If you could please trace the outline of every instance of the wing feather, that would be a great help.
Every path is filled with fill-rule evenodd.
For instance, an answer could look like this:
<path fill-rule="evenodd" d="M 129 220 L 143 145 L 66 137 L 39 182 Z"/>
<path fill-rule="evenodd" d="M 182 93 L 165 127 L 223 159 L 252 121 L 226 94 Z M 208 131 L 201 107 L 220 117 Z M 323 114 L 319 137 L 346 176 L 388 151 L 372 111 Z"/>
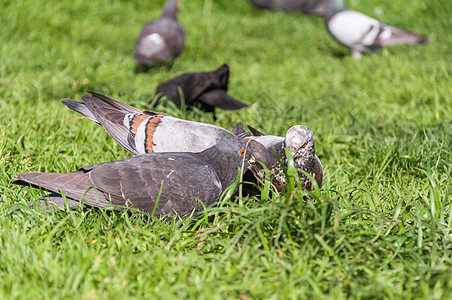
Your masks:
<path fill-rule="evenodd" d="M 134 207 L 149 213 L 153 211 L 158 199 L 158 203 L 155 214 L 174 214 L 185 215 L 202 209 L 201 201 L 208 207 L 217 201 L 223 189 L 217 174 L 213 168 L 190 154 L 182 153 L 158 153 L 151 155 L 141 155 L 98 167 L 92 170 L 89 176 L 94 186 L 105 193 L 113 195 L 111 202 L 117 205 L 133 205 Z M 159 198 L 160 188 L 161 193 Z"/>

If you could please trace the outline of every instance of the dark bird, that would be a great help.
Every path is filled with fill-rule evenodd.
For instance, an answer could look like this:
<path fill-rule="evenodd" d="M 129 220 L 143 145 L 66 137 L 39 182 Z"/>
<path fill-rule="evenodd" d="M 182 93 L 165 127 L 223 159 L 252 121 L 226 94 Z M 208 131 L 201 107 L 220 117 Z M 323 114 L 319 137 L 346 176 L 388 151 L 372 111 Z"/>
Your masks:
<path fill-rule="evenodd" d="M 268 163 L 268 153 L 262 145 L 252 140 L 247 141 L 235 139 L 230 139 L 221 142 L 201 152 L 195 153 L 174 152 L 158 153 L 148 153 L 117 161 L 101 163 L 84 167 L 74 172 L 61 174 L 43 173 L 25 173 L 17 174 L 14 184 L 27 185 L 49 191 L 47 201 L 64 207 L 65 196 L 71 208 L 91 206 L 100 208 L 115 205 L 128 207 L 132 206 L 144 212 L 159 216 L 163 214 L 185 216 L 203 209 L 203 205 L 209 207 L 217 202 L 222 192 L 235 181 L 243 162 L 245 170 L 250 169 L 258 172 L 259 162 Z M 42 209 L 46 209 L 45 200 L 41 200 Z"/>
<path fill-rule="evenodd" d="M 323 168 L 321 162 L 315 153 L 315 138 L 312 131 L 309 127 L 301 125 L 296 125 L 290 128 L 286 133 L 285 137 L 274 136 L 270 135 L 265 135 L 248 125 L 251 133 L 247 133 L 243 128 L 243 124 L 239 123 L 233 130 L 239 137 L 250 136 L 254 140 L 262 144 L 267 150 L 272 160 L 271 164 L 266 166 L 273 172 L 273 178 L 272 182 L 279 192 L 287 183 L 284 173 L 279 161 L 281 160 L 284 164 L 287 164 L 287 159 L 284 149 L 289 148 L 294 160 L 294 166 L 299 172 L 300 182 L 305 189 L 312 190 L 312 184 L 310 180 L 301 170 L 311 175 L 316 181 L 319 188 L 323 185 Z M 280 159 L 274 156 L 275 152 Z"/>
<path fill-rule="evenodd" d="M 397 28 L 383 23 L 359 12 L 348 9 L 344 0 L 330 0 L 330 4 L 324 16 L 325 23 L 329 33 L 338 42 L 351 50 L 352 54 L 356 59 L 360 59 L 363 53 L 373 51 L 379 51 L 382 47 L 403 44 L 428 44 L 428 39 L 420 35 Z"/>
<path fill-rule="evenodd" d="M 185 44 L 185 32 L 178 22 L 177 18 L 177 14 L 179 10 L 179 3 L 176 1 L 169 1 L 164 4 L 162 13 L 160 18 L 150 21 L 145 24 L 138 37 L 136 43 L 135 52 L 133 57 L 138 63 L 138 69 L 143 72 L 147 67 L 157 62 L 168 62 L 178 56 L 179 56 L 183 49 Z"/>
<path fill-rule="evenodd" d="M 305 14 L 316 15 L 321 15 L 324 13 L 328 3 L 328 0 L 250 0 L 256 7 L 266 9 L 271 9 L 285 11 L 297 11 L 301 12 Z"/>
<path fill-rule="evenodd" d="M 229 75 L 229 66 L 225 64 L 215 70 L 207 72 L 193 72 L 180 75 L 159 85 L 156 90 L 156 96 L 160 99 L 163 95 L 180 107 L 182 103 L 181 95 L 186 106 L 198 106 L 203 110 L 209 112 L 214 112 L 214 108 L 217 107 L 226 110 L 235 110 L 247 107 L 247 105 L 234 98 L 227 94 Z M 179 94 L 181 89 L 182 95 Z"/>

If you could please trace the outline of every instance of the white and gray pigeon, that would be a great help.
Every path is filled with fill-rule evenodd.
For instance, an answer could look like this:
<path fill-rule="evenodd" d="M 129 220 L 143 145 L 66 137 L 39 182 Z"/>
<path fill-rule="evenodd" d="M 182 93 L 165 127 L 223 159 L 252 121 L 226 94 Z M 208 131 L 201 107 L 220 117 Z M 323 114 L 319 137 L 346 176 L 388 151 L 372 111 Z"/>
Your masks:
<path fill-rule="evenodd" d="M 250 0 L 256 7 L 266 9 L 271 9 L 285 11 L 297 11 L 301 12 L 305 14 L 316 15 L 322 15 L 325 11 L 327 4 L 328 0 Z"/>
<path fill-rule="evenodd" d="M 156 62 L 168 62 L 180 55 L 184 48 L 185 42 L 185 32 L 178 22 L 177 15 L 179 8 L 179 3 L 176 1 L 169 1 L 164 4 L 162 13 L 160 18 L 147 22 L 139 34 L 136 43 L 135 52 L 133 57 L 138 63 L 138 70 L 143 71 L 149 66 Z"/>
<path fill-rule="evenodd" d="M 232 132 L 218 126 L 179 119 L 160 112 L 148 111 L 143 111 L 126 104 L 94 92 L 88 92 L 88 96 L 82 97 L 83 102 L 63 98 L 62 103 L 72 110 L 101 125 L 114 140 L 125 149 L 135 155 L 157 152 L 200 152 L 224 140 L 238 138 L 245 141 L 252 139 L 263 145 L 267 150 L 272 160 L 267 166 L 276 173 L 281 174 L 274 181 L 275 186 L 282 188 L 285 184 L 281 167 L 274 156 L 272 148 L 275 147 L 279 156 L 285 161 L 284 147 L 289 147 L 295 160 L 295 167 L 306 171 L 314 177 L 321 188 L 323 175 L 320 161 L 315 155 L 315 146 L 314 137 L 311 130 L 305 126 L 297 125 L 288 130 L 285 137 L 264 135 L 251 128 L 254 136 L 244 131 L 241 123 L 237 124 Z M 314 170 L 310 171 L 311 160 L 314 160 Z M 305 153 L 313 153 L 314 157 L 306 156 Z M 306 187 L 311 188 L 310 183 L 306 183 Z M 299 141 L 303 142 L 300 146 Z M 304 159 L 308 160 L 305 164 Z"/>
<path fill-rule="evenodd" d="M 353 55 L 356 59 L 360 59 L 363 53 L 373 51 L 379 51 L 382 47 L 403 44 L 428 44 L 428 39 L 420 35 L 410 32 L 388 25 L 366 15 L 356 11 L 347 8 L 345 0 L 330 0 L 329 6 L 324 16 L 325 23 L 328 31 L 333 38 L 341 44 L 350 49 Z"/>
<path fill-rule="evenodd" d="M 165 215 L 175 215 L 184 216 L 201 211 L 203 206 L 208 207 L 216 203 L 222 192 L 236 180 L 240 167 L 244 164 L 244 170 L 253 169 L 257 171 L 261 167 L 257 161 L 268 163 L 268 151 L 260 144 L 252 140 L 247 141 L 234 138 L 223 141 L 201 152 L 195 153 L 178 152 L 152 153 L 143 154 L 117 161 L 101 163 L 84 167 L 74 172 L 61 174 L 53 173 L 25 173 L 17 174 L 14 184 L 30 186 L 43 189 L 52 193 L 40 201 L 41 209 L 51 211 L 65 206 L 65 199 L 73 210 L 78 207 L 107 207 L 112 205 L 133 207 L 147 213 L 152 213 L 156 216 Z"/>

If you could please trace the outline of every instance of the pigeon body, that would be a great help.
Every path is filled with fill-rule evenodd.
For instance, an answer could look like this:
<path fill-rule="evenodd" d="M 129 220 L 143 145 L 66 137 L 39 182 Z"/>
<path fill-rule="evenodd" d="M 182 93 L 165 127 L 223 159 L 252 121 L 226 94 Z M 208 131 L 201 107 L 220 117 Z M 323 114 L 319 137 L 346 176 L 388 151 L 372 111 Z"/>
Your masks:
<path fill-rule="evenodd" d="M 178 119 L 163 113 L 150 111 L 142 111 L 133 107 L 97 93 L 89 92 L 87 96 L 81 97 L 84 102 L 80 102 L 69 99 L 63 99 L 62 103 L 69 107 L 69 108 L 102 125 L 109 135 L 119 144 L 125 149 L 135 155 L 156 152 L 197 152 L 205 150 L 221 141 L 236 137 L 229 131 L 220 127 L 208 124 Z"/>
<path fill-rule="evenodd" d="M 420 35 L 391 26 L 356 11 L 351 10 L 347 8 L 344 0 L 330 0 L 330 5 L 327 11 L 324 15 L 325 23 L 329 33 L 338 42 L 351 50 L 353 56 L 357 59 L 361 58 L 362 53 L 373 51 L 379 51 L 382 47 L 403 44 L 424 44 L 428 43 L 428 39 Z"/>
<path fill-rule="evenodd" d="M 161 17 L 155 20 L 150 21 L 145 24 L 138 37 L 136 43 L 135 52 L 133 57 L 138 63 L 138 67 L 140 71 L 144 70 L 146 66 L 149 66 L 156 62 L 167 62 L 180 55 L 185 45 L 185 32 L 178 22 L 177 18 L 178 6 L 178 1 L 169 1 L 164 4 Z"/>
<path fill-rule="evenodd" d="M 225 64 L 215 70 L 207 72 L 193 72 L 183 74 L 161 84 L 157 87 L 156 92 L 157 97 L 165 96 L 180 107 L 182 103 L 180 92 L 181 89 L 183 96 L 183 100 L 187 106 L 196 105 L 200 104 L 202 109 L 208 112 L 214 112 L 214 108 L 217 107 L 226 110 L 235 110 L 247 107 L 247 105 L 232 97 L 227 94 L 229 74 L 229 66 Z"/>
<path fill-rule="evenodd" d="M 198 153 L 169 152 L 163 153 L 148 153 L 117 161 L 102 163 L 84 167 L 74 172 L 61 174 L 43 173 L 23 173 L 16 175 L 17 180 L 15 184 L 37 187 L 50 191 L 47 200 L 59 206 L 64 206 L 62 191 L 73 209 L 78 206 L 106 207 L 111 205 L 130 206 L 151 214 L 154 210 L 156 216 L 177 214 L 181 216 L 202 210 L 203 204 L 207 207 L 217 202 L 224 189 L 233 183 L 243 162 L 245 171 L 248 168 L 258 168 L 256 160 L 266 163 L 268 159 L 268 154 L 265 148 L 257 142 L 231 139 L 219 143 L 208 149 Z"/>
<path fill-rule="evenodd" d="M 259 8 L 280 10 L 285 11 L 300 11 L 306 14 L 319 15 L 323 14 L 327 6 L 327 0 L 250 0 L 254 5 Z"/>

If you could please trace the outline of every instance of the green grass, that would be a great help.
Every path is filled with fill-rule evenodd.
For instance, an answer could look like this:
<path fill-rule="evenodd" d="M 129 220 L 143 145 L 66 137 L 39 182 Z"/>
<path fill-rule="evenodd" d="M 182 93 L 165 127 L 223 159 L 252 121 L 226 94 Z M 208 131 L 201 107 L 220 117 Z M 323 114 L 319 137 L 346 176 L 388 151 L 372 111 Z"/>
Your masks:
<path fill-rule="evenodd" d="M 0 206 L 0 299 L 119 299 L 162 298 L 223 299 L 402 298 L 448 299 L 452 297 L 452 216 L 451 212 L 452 140 L 452 21 L 452 8 L 447 1 L 349 1 L 351 7 L 396 26 L 427 35 L 431 42 L 426 46 L 398 46 L 355 60 L 328 36 L 321 18 L 257 10 L 246 1 L 183 1 L 180 21 L 188 32 L 186 49 L 170 68 L 162 67 L 145 74 L 135 74 L 132 56 L 136 36 L 144 23 L 160 14 L 161 1 L 37 1 L 2 1 L 0 5 Z M 48 214 L 25 208 L 25 203 L 39 198 L 43 193 L 37 190 L 10 185 L 14 175 L 20 172 L 68 172 L 88 164 L 125 158 L 128 154 L 110 139 L 101 127 L 69 110 L 58 102 L 65 97 L 78 100 L 87 91 L 95 91 L 144 109 L 158 84 L 183 72 L 214 69 L 226 62 L 231 66 L 230 94 L 251 106 L 238 112 L 218 111 L 216 121 L 209 115 L 194 111 L 184 112 L 169 108 L 164 111 L 179 117 L 216 124 L 231 130 L 239 120 L 269 134 L 283 135 L 294 124 L 310 125 L 316 136 L 317 154 L 323 162 L 325 175 L 323 188 L 308 194 L 300 190 L 287 190 L 280 196 L 268 197 L 264 189 L 261 196 L 235 202 L 231 198 L 199 217 L 192 217 L 177 223 L 146 217 L 138 213 L 110 211 L 66 211 Z M 23 213 L 12 210 L 17 205 L 24 207 Z"/>

